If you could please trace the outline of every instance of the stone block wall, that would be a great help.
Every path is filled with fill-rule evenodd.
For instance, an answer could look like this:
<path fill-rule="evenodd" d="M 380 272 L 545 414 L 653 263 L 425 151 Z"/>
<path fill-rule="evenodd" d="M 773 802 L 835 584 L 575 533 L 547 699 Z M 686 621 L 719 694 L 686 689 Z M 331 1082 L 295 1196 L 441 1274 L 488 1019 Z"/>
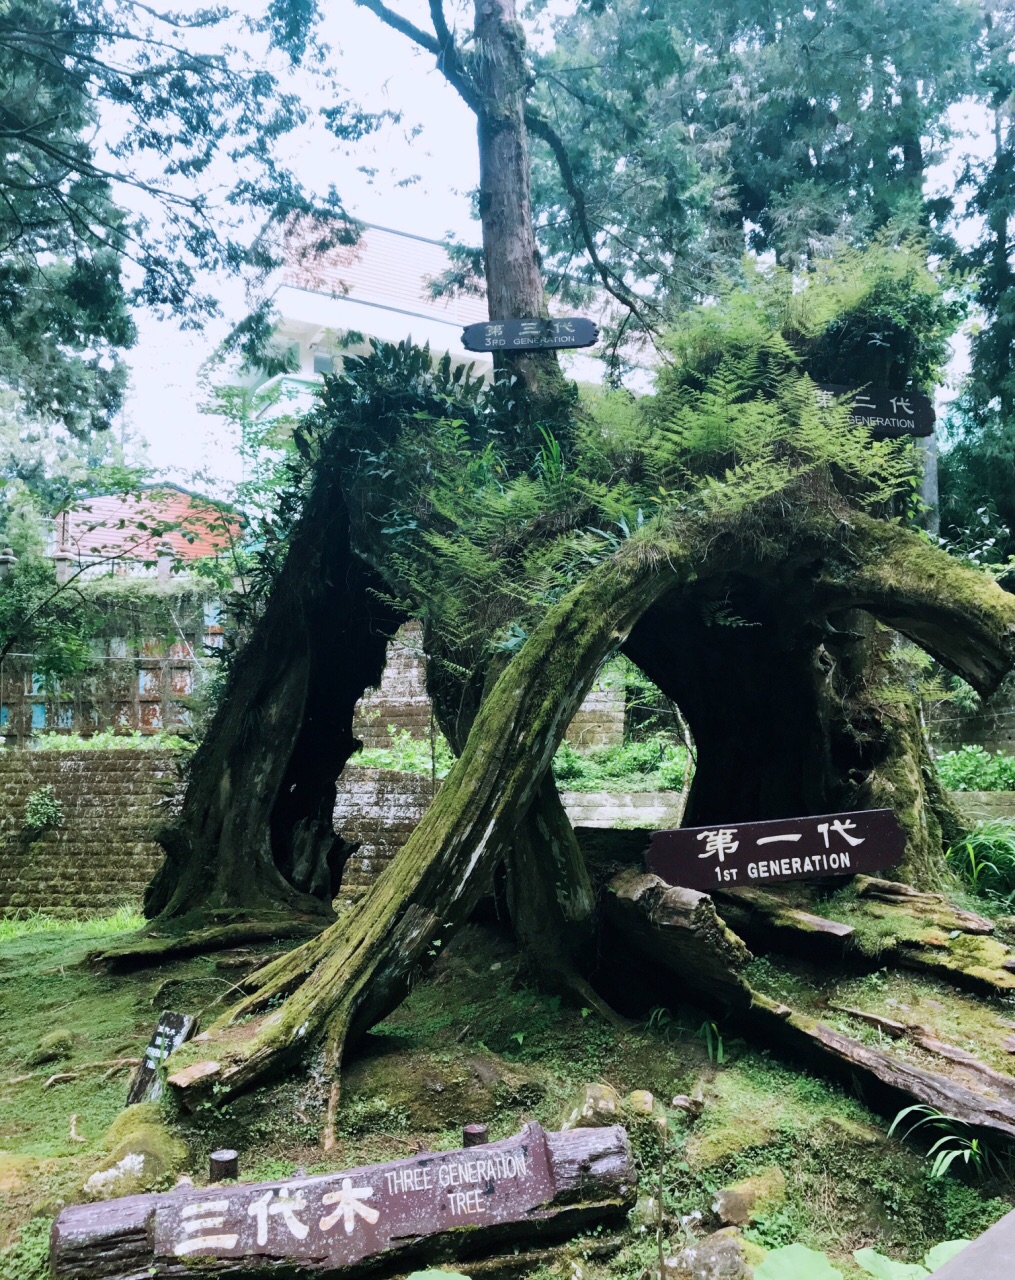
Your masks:
<path fill-rule="evenodd" d="M 405 843 L 425 812 L 434 794 L 431 779 L 424 775 L 347 766 L 339 780 L 334 815 L 335 828 L 345 840 L 360 846 L 346 864 L 336 907 L 346 909 L 357 902 Z"/>
<path fill-rule="evenodd" d="M 389 645 L 385 669 L 379 686 L 365 695 L 357 705 L 354 716 L 353 733 L 369 748 L 384 748 L 390 744 L 389 725 L 397 731 L 407 730 L 414 739 L 425 740 L 432 731 L 430 704 L 425 685 L 425 669 L 420 630 L 417 624 L 410 623 L 400 629 Z M 572 720 L 566 734 L 567 740 L 578 749 L 617 744 L 623 743 L 625 718 L 625 697 L 622 687 L 595 684 Z"/>
<path fill-rule="evenodd" d="M 35 911 L 66 917 L 107 913 L 126 903 L 138 906 L 145 887 L 164 857 L 152 834 L 178 798 L 181 787 L 176 754 L 133 750 L 64 752 L 9 750 L 0 752 L 0 914 L 24 914 Z M 32 840 L 24 829 L 25 806 L 31 793 L 50 784 L 63 809 L 63 824 Z"/>

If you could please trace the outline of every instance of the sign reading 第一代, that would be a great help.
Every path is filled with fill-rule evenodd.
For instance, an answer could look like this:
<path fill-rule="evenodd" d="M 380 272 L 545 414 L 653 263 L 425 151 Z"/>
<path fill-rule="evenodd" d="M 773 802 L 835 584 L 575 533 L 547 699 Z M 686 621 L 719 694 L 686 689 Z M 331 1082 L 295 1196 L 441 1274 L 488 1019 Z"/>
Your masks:
<path fill-rule="evenodd" d="M 466 350 L 480 352 L 509 351 L 526 351 L 548 349 L 571 349 L 595 345 L 600 332 L 594 322 L 585 318 L 553 319 L 534 318 L 509 320 L 474 324 L 465 327 L 463 331 L 463 344 Z"/>
<path fill-rule="evenodd" d="M 720 886 L 731 888 L 830 876 L 878 873 L 899 863 L 905 848 L 905 834 L 893 811 L 883 809 L 781 820 L 654 832 L 646 859 L 647 870 L 660 876 L 666 883 L 707 892 Z"/>
<path fill-rule="evenodd" d="M 538 1124 L 528 1124 L 520 1135 L 503 1141 L 452 1152 L 422 1154 L 410 1159 L 320 1176 L 295 1178 L 283 1183 L 213 1186 L 168 1199 L 156 1209 L 154 1232 L 156 1257 L 214 1256 L 224 1258 L 264 1257 L 323 1261 L 334 1267 L 346 1266 L 411 1239 L 461 1227 L 518 1221 L 554 1198 L 555 1186 L 544 1132 Z"/>
<path fill-rule="evenodd" d="M 849 422 L 854 425 L 867 427 L 874 438 L 925 437 L 934 434 L 935 410 L 929 398 L 921 393 L 901 390 L 874 388 L 861 389 L 837 384 L 815 384 L 815 392 L 820 406 L 827 407 L 841 399 L 846 399 L 849 407 Z"/>
<path fill-rule="evenodd" d="M 158 1100 L 162 1092 L 162 1082 L 158 1069 L 170 1055 L 194 1034 L 197 1025 L 195 1017 L 170 1011 L 163 1011 L 140 1064 L 131 1083 L 126 1102 L 127 1106 L 140 1102 Z"/>

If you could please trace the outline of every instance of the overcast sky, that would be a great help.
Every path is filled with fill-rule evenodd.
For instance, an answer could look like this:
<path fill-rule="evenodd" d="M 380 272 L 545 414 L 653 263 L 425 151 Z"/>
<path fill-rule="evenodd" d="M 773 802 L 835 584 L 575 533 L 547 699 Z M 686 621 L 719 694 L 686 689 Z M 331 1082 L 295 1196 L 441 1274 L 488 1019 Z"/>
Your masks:
<path fill-rule="evenodd" d="M 351 213 L 365 221 L 438 239 L 452 233 L 468 243 L 479 243 L 479 226 L 470 219 L 469 191 L 479 182 L 474 118 L 433 65 L 433 59 L 349 0 L 327 4 L 323 36 L 332 49 L 332 66 L 353 99 L 369 111 L 398 110 L 404 113 L 403 121 L 362 142 L 353 156 L 321 127 L 304 130 L 294 142 L 288 158 L 309 188 L 323 193 L 333 181 Z M 159 322 L 144 313 L 138 315 L 140 340 L 128 357 L 133 383 L 126 409 L 127 424 L 147 441 L 150 463 L 184 484 L 198 469 L 231 479 L 239 473 L 236 460 L 222 440 L 219 421 L 199 413 L 198 371 L 203 360 L 247 310 L 242 286 L 234 280 L 219 278 L 212 283 L 225 315 L 199 333 L 184 331 L 176 321 Z M 316 109 L 333 100 L 312 75 L 301 72 L 286 85 Z M 426 23 L 426 5 L 400 0 L 400 11 Z M 410 132 L 418 124 L 423 130 L 413 138 Z M 409 185 L 398 185 L 417 175 L 419 180 Z M 373 176 L 360 169 L 377 169 Z"/>

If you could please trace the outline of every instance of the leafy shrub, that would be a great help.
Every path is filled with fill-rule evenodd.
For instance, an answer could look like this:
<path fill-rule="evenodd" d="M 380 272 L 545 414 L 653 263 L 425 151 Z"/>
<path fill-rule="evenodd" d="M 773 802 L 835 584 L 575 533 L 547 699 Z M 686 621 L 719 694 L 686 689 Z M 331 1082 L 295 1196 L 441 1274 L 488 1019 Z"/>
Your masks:
<path fill-rule="evenodd" d="M 444 736 L 438 733 L 433 741 L 432 749 L 430 739 L 415 739 L 407 729 L 400 730 L 388 724 L 389 746 L 385 748 L 364 748 L 354 756 L 352 762 L 357 766 L 429 775 L 433 774 L 442 780 L 447 775 L 456 759 Z"/>
<path fill-rule="evenodd" d="M 31 740 L 31 749 L 62 752 L 88 750 L 119 750 L 126 749 L 149 750 L 193 750 L 197 745 L 193 741 L 168 732 L 143 733 L 136 730 L 128 732 L 106 729 L 91 735 L 51 733 L 35 735 Z"/>
<path fill-rule="evenodd" d="M 56 795 L 52 784 L 47 784 L 30 793 L 26 801 L 23 822 L 25 831 L 39 832 L 62 825 L 64 815 L 62 803 Z"/>
<path fill-rule="evenodd" d="M 1015 822 L 998 819 L 976 823 L 963 839 L 948 848 L 946 855 L 950 866 L 963 878 L 973 891 L 981 895 L 1009 900 L 1015 895 Z"/>
<path fill-rule="evenodd" d="M 553 768 L 555 778 L 569 789 L 579 791 L 626 791 L 680 789 L 683 783 L 687 758 L 686 748 L 663 734 L 656 734 L 643 740 L 579 751 L 564 741 L 554 757 Z"/>
<path fill-rule="evenodd" d="M 46 1280 L 50 1276 L 49 1257 L 50 1235 L 53 1219 L 37 1217 L 25 1224 L 16 1242 L 0 1250 L 0 1280 Z"/>
<path fill-rule="evenodd" d="M 999 751 L 992 754 L 980 745 L 967 744 L 957 750 L 941 753 L 936 760 L 937 770 L 943 786 L 948 790 L 959 791 L 986 791 L 1015 790 L 1015 757 Z"/>

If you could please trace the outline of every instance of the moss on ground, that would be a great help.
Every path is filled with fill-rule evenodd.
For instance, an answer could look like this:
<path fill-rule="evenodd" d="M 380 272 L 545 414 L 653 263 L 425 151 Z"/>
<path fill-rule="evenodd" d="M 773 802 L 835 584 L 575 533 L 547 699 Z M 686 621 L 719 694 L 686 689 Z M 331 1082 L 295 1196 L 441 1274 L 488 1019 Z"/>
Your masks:
<path fill-rule="evenodd" d="M 899 1258 L 917 1259 L 932 1242 L 980 1232 L 1010 1207 L 993 1188 L 929 1179 L 923 1155 L 886 1136 L 887 1124 L 842 1091 L 744 1044 L 732 1019 L 705 1036 L 702 1013 L 678 1006 L 627 1032 L 607 1026 L 591 1011 L 564 1005 L 519 983 L 517 956 L 503 938 L 487 929 L 469 925 L 400 1008 L 375 1030 L 346 1067 L 337 1148 L 325 1157 L 319 1145 L 326 1093 L 316 1066 L 222 1106 L 212 1100 L 187 1117 L 150 1105 L 119 1121 L 129 1076 L 90 1072 L 69 1083 L 44 1089 L 50 1068 L 29 1069 L 25 1062 L 45 1032 L 56 1024 L 73 1035 L 72 1053 L 57 1068 L 70 1071 L 94 1060 L 141 1054 L 161 1009 L 186 996 L 187 1009 L 235 980 L 235 970 L 217 970 L 215 956 L 177 962 L 137 974 L 106 976 L 78 964 L 100 938 L 79 927 L 8 938 L 0 959 L 0 1237 L 1 1280 L 42 1280 L 49 1221 L 63 1203 L 82 1198 L 82 1183 L 116 1150 L 126 1124 L 166 1125 L 189 1150 L 189 1172 L 200 1185 L 215 1146 L 237 1147 L 244 1179 L 257 1180 L 336 1169 L 459 1145 L 462 1124 L 482 1119 L 494 1139 L 515 1132 L 529 1118 L 556 1129 L 584 1083 L 605 1081 L 624 1096 L 634 1089 L 649 1089 L 658 1100 L 653 1116 L 624 1111 L 646 1191 L 662 1194 L 672 1248 L 684 1243 L 680 1223 L 709 1222 L 716 1190 L 778 1166 L 786 1178 L 786 1198 L 760 1214 L 746 1232 L 757 1247 L 798 1241 L 827 1251 L 847 1277 L 858 1276 L 849 1251 L 868 1244 Z M 1005 1012 L 914 974 L 849 976 L 819 992 L 804 968 L 760 959 L 750 972 L 757 985 L 811 1013 L 829 998 L 904 1019 L 911 1008 L 953 1043 L 982 1048 L 985 1059 L 1003 1069 Z M 591 1258 L 599 1233 L 573 1242 L 543 1280 L 569 1280 L 577 1263 L 587 1280 L 637 1280 L 659 1255 L 655 1231 L 630 1228 L 612 1259 Z M 695 1122 L 672 1104 L 673 1097 L 701 1091 L 705 1109 Z M 717 1062 L 716 1031 L 722 1039 L 722 1064 Z"/>

